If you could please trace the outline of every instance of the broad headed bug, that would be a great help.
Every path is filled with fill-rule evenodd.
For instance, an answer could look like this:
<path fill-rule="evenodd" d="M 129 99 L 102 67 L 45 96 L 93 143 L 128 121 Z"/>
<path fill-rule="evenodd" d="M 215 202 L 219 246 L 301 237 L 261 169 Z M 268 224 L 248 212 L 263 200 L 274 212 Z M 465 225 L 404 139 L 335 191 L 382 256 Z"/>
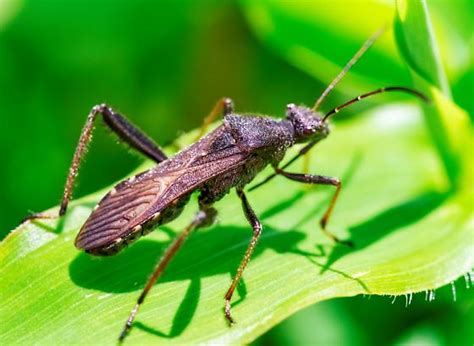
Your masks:
<path fill-rule="evenodd" d="M 253 235 L 225 297 L 224 314 L 230 325 L 234 322 L 231 313 L 231 301 L 233 293 L 251 257 L 262 231 L 262 225 L 247 199 L 244 189 L 267 164 L 272 166 L 275 172 L 250 190 L 260 186 L 277 175 L 302 183 L 330 185 L 337 188 L 320 222 L 322 231 L 335 242 L 350 245 L 349 241 L 340 240 L 327 230 L 326 226 L 342 186 L 338 178 L 319 175 L 291 173 L 284 169 L 315 146 L 314 145 L 329 135 L 328 119 L 334 114 L 360 100 L 384 92 L 398 91 L 408 93 L 427 101 L 425 96 L 417 91 L 404 87 L 395 86 L 382 88 L 359 96 L 337 107 L 325 114 L 318 112 L 320 104 L 347 72 L 369 48 L 380 34 L 379 31 L 364 44 L 322 94 L 312 108 L 291 104 L 287 105 L 286 118 L 280 120 L 259 116 L 243 116 L 234 112 L 232 100 L 225 98 L 219 101 L 206 119 L 201 133 L 222 111 L 225 117 L 222 124 L 190 146 L 170 158 L 147 136 L 122 116 L 104 104 L 92 108 L 81 134 L 68 175 L 58 216 L 64 215 L 72 195 L 72 188 L 78 173 L 79 165 L 88 145 L 96 117 L 101 116 L 109 128 L 132 147 L 157 163 L 154 167 L 120 183 L 104 196 L 82 227 L 75 241 L 76 247 L 93 255 L 103 256 L 116 254 L 124 247 L 149 232 L 156 226 L 165 224 L 178 217 L 194 191 L 199 190 L 199 210 L 194 219 L 171 244 L 160 259 L 147 282 L 118 339 L 123 340 L 132 326 L 135 316 L 148 293 L 186 239 L 194 230 L 211 225 L 215 219 L 217 212 L 213 205 L 234 187 L 241 201 L 244 214 L 253 230 Z M 307 143 L 298 153 L 284 165 L 279 166 L 288 148 L 299 143 Z M 32 214 L 26 219 L 51 218 L 56 215 Z"/>

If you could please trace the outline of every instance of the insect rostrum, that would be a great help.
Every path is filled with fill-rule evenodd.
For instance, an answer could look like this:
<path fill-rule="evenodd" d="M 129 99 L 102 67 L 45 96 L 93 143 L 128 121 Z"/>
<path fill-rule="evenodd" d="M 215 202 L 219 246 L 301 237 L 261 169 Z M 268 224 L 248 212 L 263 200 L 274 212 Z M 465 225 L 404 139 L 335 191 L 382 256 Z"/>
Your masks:
<path fill-rule="evenodd" d="M 234 188 L 241 201 L 244 214 L 254 233 L 225 297 L 224 316 L 230 324 L 234 323 L 231 313 L 231 301 L 233 293 L 256 246 L 262 231 L 262 226 L 243 189 L 268 165 L 274 168 L 275 173 L 252 188 L 260 186 L 277 175 L 302 183 L 332 185 L 336 190 L 328 207 L 321 220 L 321 229 L 335 242 L 351 245 L 349 241 L 340 240 L 325 228 L 343 185 L 338 178 L 316 175 L 286 172 L 286 167 L 311 149 L 330 133 L 327 121 L 331 115 L 364 98 L 387 91 L 399 91 L 409 93 L 425 100 L 424 96 L 418 92 L 404 87 L 386 87 L 361 95 L 324 114 L 317 111 L 321 102 L 351 67 L 369 47 L 380 33 L 367 41 L 320 97 L 313 108 L 291 104 L 287 105 L 285 119 L 279 119 L 263 116 L 244 116 L 234 112 L 232 101 L 227 98 L 220 100 L 204 123 L 208 125 L 221 111 L 225 117 L 219 126 L 193 144 L 169 158 L 164 153 L 154 142 L 125 118 L 106 105 L 95 106 L 89 115 L 80 137 L 69 172 L 60 209 L 59 217 L 66 212 L 81 159 L 87 150 L 96 117 L 101 116 L 108 127 L 132 147 L 157 163 L 154 167 L 120 183 L 104 196 L 82 227 L 75 241 L 76 247 L 93 255 L 113 255 L 157 226 L 168 223 L 179 216 L 194 191 L 199 191 L 199 211 L 191 222 L 171 244 L 162 256 L 146 284 L 118 339 L 123 340 L 132 326 L 135 317 L 148 292 L 192 231 L 212 224 L 217 214 L 214 204 Z M 298 143 L 307 143 L 299 153 L 284 165 L 280 166 L 287 149 Z M 51 218 L 55 215 L 33 214 L 26 219 Z"/>

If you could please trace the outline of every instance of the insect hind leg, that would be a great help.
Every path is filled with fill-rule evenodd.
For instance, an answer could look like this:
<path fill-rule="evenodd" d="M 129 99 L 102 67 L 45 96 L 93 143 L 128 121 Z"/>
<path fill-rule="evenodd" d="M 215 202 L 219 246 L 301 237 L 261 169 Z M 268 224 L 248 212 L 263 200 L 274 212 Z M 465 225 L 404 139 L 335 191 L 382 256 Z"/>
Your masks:
<path fill-rule="evenodd" d="M 134 149 L 140 152 L 157 163 L 164 161 L 167 157 L 159 146 L 144 133 L 123 116 L 112 109 L 105 104 L 101 104 L 93 107 L 90 112 L 81 133 L 68 174 L 58 215 L 49 215 L 41 213 L 32 214 L 23 219 L 23 222 L 38 219 L 49 219 L 56 218 L 65 214 L 68 204 L 72 197 L 72 192 L 75 180 L 78 174 L 81 161 L 87 151 L 88 145 L 92 138 L 92 134 L 96 118 L 101 115 L 106 125 L 119 137 L 127 143 Z"/>
<path fill-rule="evenodd" d="M 200 209 L 194 218 L 194 220 L 186 227 L 182 233 L 178 235 L 165 251 L 161 258 L 157 263 L 142 292 L 139 297 L 126 322 L 119 336 L 119 342 L 122 342 L 128 334 L 133 324 L 135 318 L 148 293 L 166 268 L 171 260 L 181 247 L 190 234 L 196 229 L 209 226 L 214 223 L 218 211 L 210 205 L 200 203 Z"/>

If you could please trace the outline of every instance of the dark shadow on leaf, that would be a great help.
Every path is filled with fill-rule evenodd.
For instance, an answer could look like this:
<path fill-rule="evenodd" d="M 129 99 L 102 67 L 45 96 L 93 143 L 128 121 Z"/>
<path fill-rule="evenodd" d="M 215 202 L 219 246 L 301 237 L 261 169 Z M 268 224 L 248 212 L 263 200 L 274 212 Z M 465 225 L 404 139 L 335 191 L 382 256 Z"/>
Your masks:
<path fill-rule="evenodd" d="M 97 205 L 98 201 L 98 200 L 95 201 L 91 201 L 83 202 L 79 205 L 82 207 L 85 207 L 91 209 L 91 212 L 93 208 Z M 72 206 L 69 208 L 73 208 L 76 206 Z"/>
<path fill-rule="evenodd" d="M 291 197 L 273 206 L 265 211 L 259 216 L 260 220 L 264 220 L 286 210 L 306 195 L 306 191 L 302 190 L 300 190 L 295 194 Z"/>
<path fill-rule="evenodd" d="M 326 252 L 323 246 L 317 244 L 316 248 L 320 251 L 318 253 L 314 253 L 298 249 L 292 253 L 301 255 L 307 258 L 313 264 L 321 268 L 325 268 L 325 264 L 319 262 L 314 258 L 322 258 L 326 257 Z M 324 270 L 328 271 L 333 272 L 353 281 L 357 282 L 366 293 L 369 294 L 371 293 L 367 285 L 360 279 L 354 277 L 344 272 L 333 267 L 328 267 Z M 324 271 L 317 274 L 320 275 L 324 274 Z"/>
<path fill-rule="evenodd" d="M 39 228 L 43 229 L 45 231 L 50 233 L 59 234 L 63 232 L 64 230 L 65 223 L 65 219 L 62 217 L 57 216 L 59 217 L 55 217 L 45 220 L 55 220 L 56 224 L 53 226 L 46 224 L 44 219 L 35 219 L 27 222 L 30 222 Z"/>
<path fill-rule="evenodd" d="M 329 195 L 326 201 L 318 204 L 307 213 L 304 217 L 300 218 L 292 228 L 299 228 L 307 222 L 314 219 L 316 215 L 320 215 L 320 212 L 327 209 L 329 205 L 333 195 L 335 191 L 334 187 L 325 186 L 328 190 L 332 191 Z M 353 156 L 350 162 L 341 179 L 343 186 L 349 186 L 350 183 L 360 164 L 361 164 L 362 156 L 359 152 L 353 155 Z M 312 185 L 311 188 L 306 190 L 306 192 L 312 192 L 316 191 L 318 186 L 320 187 L 323 185 Z M 317 229 L 317 223 L 315 219 L 315 229 Z"/>
<path fill-rule="evenodd" d="M 165 338 L 172 338 L 181 335 L 191 321 L 195 311 L 196 311 L 200 296 L 201 282 L 199 278 L 196 278 L 191 280 L 190 284 L 185 294 L 185 296 L 178 309 L 173 319 L 172 326 L 169 333 L 165 333 L 148 326 L 145 324 L 137 321 L 133 326 L 135 327 L 157 336 Z"/>
<path fill-rule="evenodd" d="M 137 291 L 144 285 L 155 264 L 169 243 L 143 239 L 117 255 L 109 257 L 94 257 L 81 252 L 71 263 L 69 267 L 70 276 L 74 283 L 82 287 L 112 293 L 119 293 Z M 173 260 L 158 282 L 165 282 L 187 280 L 227 273 L 234 274 L 238 266 L 251 237 L 250 227 L 232 227 L 218 226 L 208 230 L 199 231 L 192 235 L 186 244 Z M 279 253 L 284 253 L 296 251 L 298 243 L 306 237 L 303 232 L 281 232 L 265 226 L 261 241 L 254 254 L 253 258 L 257 257 L 264 251 L 271 249 Z"/>
<path fill-rule="evenodd" d="M 153 335 L 165 338 L 173 338 L 181 335 L 190 323 L 199 303 L 200 293 L 200 279 L 193 279 L 190 284 L 187 290 L 184 298 L 173 319 L 172 326 L 169 333 L 164 333 L 141 322 L 137 322 L 133 325 L 138 329 L 145 331 Z M 233 308 L 244 300 L 247 293 L 246 287 L 243 278 L 239 283 L 237 290 L 239 295 L 239 299 L 231 304 Z"/>
<path fill-rule="evenodd" d="M 237 299 L 234 298 L 233 302 L 231 304 L 232 307 L 234 307 L 238 305 L 245 300 L 245 299 L 247 295 L 247 289 L 245 283 L 245 279 L 242 277 L 236 289 L 237 293 L 237 294 L 239 298 Z M 231 275 L 230 280 L 232 280 L 232 276 Z"/>
<path fill-rule="evenodd" d="M 183 248 L 175 257 L 156 284 L 178 281 L 190 281 L 189 287 L 173 319 L 171 330 L 167 332 L 157 330 L 137 321 L 134 326 L 162 338 L 172 338 L 181 335 L 193 318 L 200 298 L 201 278 L 228 273 L 230 277 L 234 275 L 251 237 L 251 227 L 234 227 L 216 226 L 207 230 L 200 230 L 193 234 Z M 144 239 L 115 256 L 99 258 L 82 253 L 78 255 L 70 265 L 69 271 L 72 281 L 79 286 L 110 293 L 118 293 L 140 291 L 145 284 L 155 265 L 165 249 L 169 245 L 169 241 L 155 241 Z M 317 262 L 313 262 L 312 257 L 325 257 L 324 248 L 317 253 L 310 253 L 299 249 L 298 244 L 307 236 L 302 232 L 295 231 L 283 232 L 264 225 L 264 232 L 252 258 L 256 258 L 264 251 L 270 249 L 278 253 L 292 253 L 308 257 L 315 265 L 322 266 Z M 285 210 L 309 193 L 317 190 L 313 187 L 309 189 L 299 190 L 290 198 L 281 202 L 262 213 L 261 218 L 266 219 Z M 240 304 L 245 298 L 247 294 L 245 283 L 241 281 L 232 305 Z M 345 181 L 349 180 L 355 170 L 358 160 L 353 159 L 345 175 Z M 176 234 L 170 227 L 161 227 L 160 231 L 165 233 L 172 239 Z M 354 279 L 347 274 L 333 270 L 349 279 Z M 224 294 L 228 287 L 222 287 Z M 367 292 L 365 285 L 358 281 Z M 305 221 L 300 220 L 299 224 Z"/>
<path fill-rule="evenodd" d="M 442 204 L 444 200 L 448 197 L 448 193 L 431 192 L 427 192 L 410 200 L 386 210 L 370 219 L 349 229 L 350 239 L 355 243 L 355 248 L 348 248 L 344 246 L 336 246 L 330 254 L 326 263 L 322 269 L 322 273 L 326 270 L 341 258 L 347 254 L 362 250 L 398 229 L 409 225 L 418 222 Z"/>
<path fill-rule="evenodd" d="M 367 293 L 365 294 L 370 294 L 371 292 L 367 285 L 360 279 L 352 276 L 340 270 L 336 269 L 332 266 L 330 267 L 325 264 L 320 263 L 312 258 L 313 257 L 319 257 L 317 256 L 312 256 L 308 255 L 308 260 L 319 267 L 322 268 L 321 272 L 318 274 L 323 275 L 325 271 L 328 271 L 333 272 L 342 276 L 347 279 L 355 281 L 356 283 L 360 285 L 362 289 Z"/>
<path fill-rule="evenodd" d="M 142 324 L 136 323 L 140 328 L 158 336 L 171 338 L 180 335 L 190 323 L 197 307 L 200 295 L 200 283 L 201 278 L 227 273 L 231 276 L 234 275 L 251 237 L 251 227 L 231 227 L 217 226 L 210 229 L 196 232 L 183 247 L 173 260 L 157 284 L 178 281 L 190 281 L 190 285 L 180 306 L 174 317 L 172 327 L 169 333 L 159 331 Z M 117 293 L 137 291 L 141 290 L 154 267 L 169 242 L 154 241 L 146 239 L 138 242 L 118 255 L 110 257 L 98 258 L 82 253 L 73 260 L 69 267 L 70 276 L 73 282 L 79 286 L 104 292 Z M 253 258 L 257 257 L 264 251 L 270 249 L 278 253 L 295 253 L 302 254 L 296 246 L 306 237 L 304 233 L 295 231 L 287 232 L 280 232 L 265 225 L 261 241 L 254 254 Z M 233 304 L 244 301 L 247 292 L 245 284 L 240 284 Z M 223 295 L 229 287 L 222 287 Z"/>

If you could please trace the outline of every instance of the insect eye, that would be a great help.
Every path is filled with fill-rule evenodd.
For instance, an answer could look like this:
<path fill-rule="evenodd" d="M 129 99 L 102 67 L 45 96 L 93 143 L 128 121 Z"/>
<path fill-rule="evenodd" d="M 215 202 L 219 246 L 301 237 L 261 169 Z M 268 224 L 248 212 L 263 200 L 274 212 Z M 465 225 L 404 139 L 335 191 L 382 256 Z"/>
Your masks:
<path fill-rule="evenodd" d="M 287 110 L 287 116 L 292 116 L 296 115 L 297 111 L 296 113 L 296 105 L 292 103 L 291 103 L 286 106 Z"/>

